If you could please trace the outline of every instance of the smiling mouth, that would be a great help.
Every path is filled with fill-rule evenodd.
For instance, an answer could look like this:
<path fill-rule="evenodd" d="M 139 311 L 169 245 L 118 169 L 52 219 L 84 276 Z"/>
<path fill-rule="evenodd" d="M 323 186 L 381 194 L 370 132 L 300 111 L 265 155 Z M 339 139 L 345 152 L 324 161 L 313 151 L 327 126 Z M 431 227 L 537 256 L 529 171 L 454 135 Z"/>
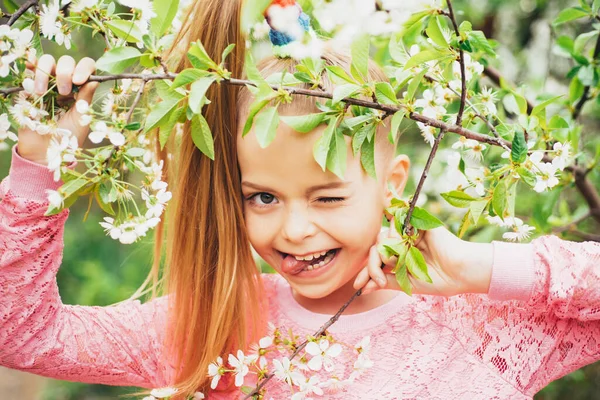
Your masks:
<path fill-rule="evenodd" d="M 309 255 L 308 257 L 299 256 L 295 256 L 287 253 L 279 252 L 283 256 L 282 267 L 282 271 L 286 273 L 294 275 L 304 271 L 313 271 L 322 268 L 331 262 L 340 249 L 332 249 L 330 250 L 317 253 L 317 257 Z"/>

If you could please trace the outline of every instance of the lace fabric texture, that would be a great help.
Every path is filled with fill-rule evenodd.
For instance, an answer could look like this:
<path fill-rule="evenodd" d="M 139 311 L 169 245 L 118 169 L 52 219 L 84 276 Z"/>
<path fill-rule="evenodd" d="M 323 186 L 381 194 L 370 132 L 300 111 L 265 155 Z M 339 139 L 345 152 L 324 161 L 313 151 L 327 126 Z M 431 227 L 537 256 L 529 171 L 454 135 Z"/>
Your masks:
<path fill-rule="evenodd" d="M 529 399 L 548 383 L 600 358 L 600 245 L 593 243 L 569 243 L 554 237 L 542 237 L 527 245 L 503 245 L 499 271 L 511 271 L 509 250 L 528 245 L 532 256 L 530 273 L 514 272 L 532 280 L 514 300 L 493 300 L 492 296 L 470 294 L 448 297 L 399 295 L 388 304 L 365 313 L 343 316 L 330 330 L 336 339 L 354 347 L 366 335 L 371 337 L 370 357 L 376 363 L 353 383 L 326 394 L 331 399 Z M 113 385 L 128 385 L 150 388 L 168 386 L 174 370 L 163 356 L 167 309 L 166 297 L 143 304 L 132 300 L 109 308 L 62 305 L 56 282 L 56 274 L 62 260 L 64 224 L 69 211 L 48 217 L 43 216 L 48 206 L 42 196 L 24 196 L 15 171 L 0 184 L 0 365 L 58 379 Z M 291 328 L 300 337 L 313 333 L 329 316 L 310 313 L 295 302 L 285 281 L 279 276 L 264 276 L 266 295 L 269 299 L 270 322 L 283 329 Z M 341 378 L 349 376 L 356 356 L 348 349 L 335 361 Z M 268 386 L 267 398 L 288 399 L 292 393 L 286 384 L 274 379 Z M 510 285 L 510 277 L 494 274 L 492 286 Z M 208 398 L 234 398 L 230 395 L 213 393 Z M 514 293 L 514 288 L 507 288 L 504 293 Z"/>

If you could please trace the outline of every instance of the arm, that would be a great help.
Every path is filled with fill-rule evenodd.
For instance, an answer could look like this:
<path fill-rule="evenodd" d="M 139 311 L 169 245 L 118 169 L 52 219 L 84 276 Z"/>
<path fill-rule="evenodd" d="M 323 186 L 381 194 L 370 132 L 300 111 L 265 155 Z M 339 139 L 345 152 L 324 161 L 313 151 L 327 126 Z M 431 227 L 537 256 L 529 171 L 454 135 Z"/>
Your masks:
<path fill-rule="evenodd" d="M 64 224 L 68 215 L 67 209 L 56 216 L 43 217 L 47 207 L 45 189 L 56 189 L 61 184 L 53 181 L 52 175 L 44 166 L 33 163 L 19 156 L 14 147 L 10 175 L 0 184 L 0 365 L 58 379 L 104 384 L 155 387 L 166 385 L 168 372 L 161 356 L 166 305 L 164 297 L 142 305 L 139 301 L 130 301 L 109 307 L 87 307 L 62 305 L 55 279 L 62 257 Z"/>
<path fill-rule="evenodd" d="M 535 394 L 550 382 L 588 364 L 600 360 L 600 245 L 593 243 L 574 243 L 550 236 L 537 239 L 530 244 L 493 243 L 492 269 L 488 295 L 468 294 L 443 299 L 436 299 L 430 302 L 446 310 L 437 319 L 455 332 L 457 338 L 467 351 L 527 396 Z"/>

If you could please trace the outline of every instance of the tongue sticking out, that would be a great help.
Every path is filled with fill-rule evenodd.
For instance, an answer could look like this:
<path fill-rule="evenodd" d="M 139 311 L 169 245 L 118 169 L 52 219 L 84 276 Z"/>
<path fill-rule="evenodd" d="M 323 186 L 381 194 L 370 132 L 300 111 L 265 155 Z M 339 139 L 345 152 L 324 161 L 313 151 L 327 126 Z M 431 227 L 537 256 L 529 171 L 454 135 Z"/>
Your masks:
<path fill-rule="evenodd" d="M 281 266 L 282 272 L 290 274 L 296 274 L 300 272 L 304 269 L 311 265 L 316 264 L 325 259 L 326 255 L 321 256 L 321 257 L 310 260 L 297 260 L 294 256 L 287 254 L 284 259 Z"/>

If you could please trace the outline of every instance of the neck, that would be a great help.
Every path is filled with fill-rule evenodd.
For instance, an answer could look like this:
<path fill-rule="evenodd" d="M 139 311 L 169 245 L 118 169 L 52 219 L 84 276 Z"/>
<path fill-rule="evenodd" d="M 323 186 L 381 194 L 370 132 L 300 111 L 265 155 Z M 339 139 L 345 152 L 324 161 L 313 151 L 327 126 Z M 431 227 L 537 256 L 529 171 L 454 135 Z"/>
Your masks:
<path fill-rule="evenodd" d="M 333 315 L 345 304 L 346 304 L 356 291 L 353 286 L 354 278 L 346 284 L 327 296 L 322 298 L 314 299 L 305 297 L 300 295 L 295 291 L 293 293 L 295 300 L 303 307 L 315 313 Z M 355 298 L 344 312 L 345 315 L 365 312 L 380 306 L 392 300 L 399 292 L 390 290 L 380 290 Z"/>

